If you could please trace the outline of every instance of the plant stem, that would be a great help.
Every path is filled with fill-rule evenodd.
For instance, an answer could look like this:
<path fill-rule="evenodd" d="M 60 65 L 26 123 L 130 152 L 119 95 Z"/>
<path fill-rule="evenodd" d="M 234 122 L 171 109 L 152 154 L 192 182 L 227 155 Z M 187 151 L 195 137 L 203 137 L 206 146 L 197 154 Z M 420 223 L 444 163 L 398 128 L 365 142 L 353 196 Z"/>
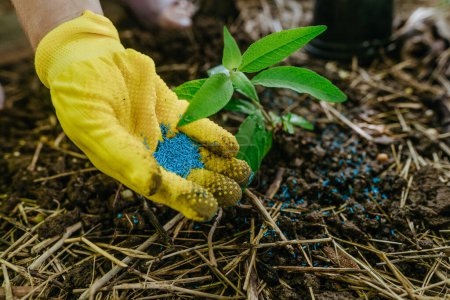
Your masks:
<path fill-rule="evenodd" d="M 259 102 L 255 100 L 250 98 L 250 99 L 254 105 L 258 107 L 258 109 L 260 109 L 263 115 L 267 122 L 269 122 L 270 126 L 273 127 L 273 121 L 269 114 L 268 114 L 264 108 Z"/>

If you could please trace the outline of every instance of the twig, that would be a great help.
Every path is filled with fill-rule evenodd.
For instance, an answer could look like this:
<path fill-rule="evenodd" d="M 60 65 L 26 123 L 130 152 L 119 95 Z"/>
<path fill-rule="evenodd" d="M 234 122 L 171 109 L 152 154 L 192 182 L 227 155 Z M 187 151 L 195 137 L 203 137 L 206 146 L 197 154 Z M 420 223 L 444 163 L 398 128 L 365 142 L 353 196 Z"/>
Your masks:
<path fill-rule="evenodd" d="M 277 233 L 283 241 L 288 241 L 288 240 L 284 234 L 277 225 L 274 221 L 261 202 L 257 196 L 252 193 L 249 189 L 245 189 L 245 194 L 249 197 L 251 201 L 257 209 L 262 215 L 263 217 L 269 224 Z M 286 247 L 289 251 L 293 252 L 294 250 L 292 246 L 288 244 L 287 243 Z"/>
<path fill-rule="evenodd" d="M 8 259 L 13 257 L 18 253 L 27 247 L 31 244 L 36 240 L 38 239 L 38 235 L 37 234 L 33 236 L 29 240 L 18 247 L 14 251 L 9 254 L 8 255 Z"/>
<path fill-rule="evenodd" d="M 412 131 L 411 130 L 410 126 L 406 123 L 405 119 L 398 108 L 395 108 L 395 112 L 399 121 L 403 131 L 406 132 Z"/>
<path fill-rule="evenodd" d="M 0 263 L 5 265 L 8 268 L 23 276 L 25 278 L 29 277 L 29 273 L 24 267 L 18 266 L 15 265 L 5 260 L 0 258 Z M 31 278 L 30 281 L 31 282 L 32 282 Z"/>
<path fill-rule="evenodd" d="M 422 288 L 423 288 L 430 285 L 429 284 L 439 266 L 441 259 L 436 259 L 432 266 L 429 269 L 422 283 Z M 420 295 L 423 295 L 424 291 L 422 291 L 421 290 Z"/>
<path fill-rule="evenodd" d="M 47 248 L 48 247 L 55 242 L 61 237 L 58 236 L 53 236 L 55 237 L 48 238 L 34 245 L 31 249 L 31 253 L 33 254 L 37 254 L 43 251 L 43 249 Z M 66 244 L 70 239 L 70 238 L 65 241 Z M 34 235 L 37 237 L 38 237 L 38 235 Z"/>
<path fill-rule="evenodd" d="M 61 132 L 55 139 L 53 143 L 53 146 L 59 148 L 59 146 L 62 141 L 66 136 L 64 132 L 65 131 L 61 131 Z"/>
<path fill-rule="evenodd" d="M 392 290 L 378 273 L 369 265 L 367 265 L 352 256 L 341 246 L 338 243 L 334 242 L 335 246 L 349 257 L 355 262 L 362 268 L 366 270 L 371 277 L 377 281 L 377 283 L 381 284 L 384 289 L 387 290 L 384 292 L 389 295 L 395 299 L 401 300 L 401 297 L 400 297 Z M 369 281 L 366 283 L 370 285 Z"/>
<path fill-rule="evenodd" d="M 201 298 L 212 299 L 230 300 L 233 299 L 240 299 L 243 297 L 230 297 L 212 294 L 198 291 L 176 286 L 172 284 L 155 282 L 147 282 L 145 283 L 128 283 L 114 286 L 113 289 L 116 290 L 142 289 L 152 289 L 170 291 L 183 293 Z"/>
<path fill-rule="evenodd" d="M 73 151 L 62 148 L 59 147 L 54 145 L 54 143 L 48 142 L 47 141 L 46 145 L 55 150 L 63 153 L 80 159 L 84 159 L 86 160 L 89 158 L 83 154 Z"/>
<path fill-rule="evenodd" d="M 13 250 L 17 249 L 18 246 L 24 243 L 25 243 L 28 238 L 32 238 L 34 236 L 32 235 L 36 230 L 37 228 L 43 224 L 43 222 L 34 226 L 31 230 L 25 229 L 25 233 L 12 244 L 5 250 L 1 252 L 0 253 L 0 258 L 4 258 L 5 256 Z"/>
<path fill-rule="evenodd" d="M 414 163 L 415 164 L 417 169 L 420 169 L 419 158 L 418 160 L 418 155 L 413 146 L 411 140 L 408 139 L 407 141 L 407 145 L 409 149 L 410 153 Z"/>
<path fill-rule="evenodd" d="M 383 253 L 379 255 L 381 259 L 383 259 L 386 263 L 389 268 L 400 283 L 402 284 L 410 298 L 413 300 L 415 299 L 415 297 L 412 291 L 414 288 L 411 283 L 397 268 L 388 258 L 384 253 Z"/>
<path fill-rule="evenodd" d="M 247 270 L 248 275 L 249 273 L 249 280 L 246 286 L 244 282 L 244 288 L 247 292 L 247 299 L 250 300 L 257 300 L 258 298 L 257 284 L 257 280 L 256 275 L 251 263 L 247 262 L 246 264 Z"/>
<path fill-rule="evenodd" d="M 229 280 L 219 269 L 211 264 L 211 263 L 200 251 L 196 250 L 195 251 L 195 252 L 210 268 L 218 277 L 224 281 L 231 287 L 240 295 L 243 297 L 245 297 L 244 293 Z"/>
<path fill-rule="evenodd" d="M 35 179 L 33 182 L 35 183 L 44 181 L 56 179 L 80 173 L 91 172 L 99 170 L 96 168 L 85 168 L 87 169 L 83 169 L 75 171 L 71 171 L 57 174 L 52 176 Z"/>
<path fill-rule="evenodd" d="M 118 200 L 119 196 L 120 193 L 123 187 L 122 183 L 121 185 L 120 183 L 116 191 L 113 201 L 111 206 L 114 208 L 115 208 L 117 200 Z"/>
<path fill-rule="evenodd" d="M 124 263 L 96 245 L 95 244 L 84 237 L 81 237 L 81 241 L 88 245 L 90 247 L 95 251 L 102 255 L 117 265 L 124 268 L 128 267 L 126 263 Z"/>
<path fill-rule="evenodd" d="M 439 142 L 438 144 L 442 151 L 443 150 L 450 158 L 450 147 L 449 147 L 443 142 Z"/>
<path fill-rule="evenodd" d="M 263 243 L 255 245 L 252 245 L 252 247 L 257 248 L 265 248 L 281 246 L 292 245 L 299 245 L 303 244 L 314 243 L 331 242 L 333 238 L 321 238 L 321 239 L 301 240 L 294 240 L 280 241 L 269 243 Z"/>
<path fill-rule="evenodd" d="M 217 267 L 217 264 L 213 249 L 213 241 L 212 241 L 214 233 L 222 217 L 223 210 L 221 207 L 218 212 L 218 214 L 214 223 L 209 232 L 207 242 L 208 240 L 208 252 L 211 263 L 214 267 Z"/>
<path fill-rule="evenodd" d="M 436 283 L 431 284 L 415 290 L 413 291 L 416 295 L 417 292 L 421 292 L 432 289 L 433 288 L 438 287 L 445 284 L 450 285 L 450 279 L 446 279 Z M 400 297 L 403 297 L 408 295 L 408 293 L 403 293 L 405 294 L 401 294 Z"/>
<path fill-rule="evenodd" d="M 248 290 L 248 287 L 251 281 L 253 271 L 256 259 L 256 250 L 252 250 L 251 253 L 250 261 L 248 263 L 247 271 L 243 287 L 244 290 Z"/>
<path fill-rule="evenodd" d="M 39 141 L 36 147 L 36 149 L 31 162 L 29 166 L 28 165 L 27 170 L 31 172 L 35 170 L 36 164 L 43 146 L 43 142 L 41 141 Z"/>
<path fill-rule="evenodd" d="M 277 270 L 282 270 L 291 272 L 310 273 L 310 272 L 315 273 L 313 272 L 322 273 L 367 273 L 367 270 L 360 269 L 354 268 L 335 268 L 315 267 L 311 267 L 289 266 L 274 266 L 273 268 Z"/>
<path fill-rule="evenodd" d="M 414 127 L 424 135 L 431 141 L 437 143 L 437 144 L 442 151 L 444 151 L 450 158 L 450 148 L 443 142 L 439 141 L 434 137 L 428 133 L 425 127 L 420 124 L 416 123 L 414 123 Z M 440 138 L 442 138 L 441 136 Z"/>
<path fill-rule="evenodd" d="M 316 299 L 312 288 L 311 286 L 308 286 L 308 289 L 310 293 L 311 299 L 311 300 L 315 300 Z"/>
<path fill-rule="evenodd" d="M 403 208 L 405 206 L 408 196 L 410 189 L 411 188 L 414 176 L 411 176 L 408 181 L 406 188 L 407 189 L 403 189 L 402 194 L 401 200 L 400 203 L 400 208 Z"/>
<path fill-rule="evenodd" d="M 279 189 L 282 181 L 285 170 L 284 168 L 279 168 L 278 170 L 274 181 L 270 186 L 266 193 L 266 197 L 270 198 L 271 199 L 273 198 Z"/>
<path fill-rule="evenodd" d="M 386 240 L 374 239 L 372 238 L 368 240 L 379 243 L 393 244 L 396 245 L 403 245 L 403 243 L 391 241 Z"/>
<path fill-rule="evenodd" d="M 66 231 L 60 239 L 49 249 L 45 252 L 39 257 L 29 266 L 29 270 L 36 270 L 55 252 L 63 246 L 66 239 L 72 235 L 72 234 L 80 229 L 82 225 L 81 222 L 79 222 L 67 228 Z"/>
<path fill-rule="evenodd" d="M 100 278 L 93 283 L 88 290 L 87 290 L 81 295 L 79 299 L 85 299 L 89 296 L 92 300 L 96 292 L 108 282 L 124 268 L 117 265 L 108 272 Z M 154 234 L 149 238 L 135 250 L 144 251 L 155 242 L 158 238 L 159 234 Z M 163 226 L 165 230 L 169 230 L 175 226 L 183 217 L 181 214 L 178 214 Z M 123 263 L 128 264 L 134 260 L 134 257 L 126 256 L 122 261 Z"/>
<path fill-rule="evenodd" d="M 153 259 L 156 257 L 147 254 L 147 253 L 135 250 L 135 249 L 126 248 L 115 246 L 110 244 L 102 243 L 96 243 L 97 246 L 113 250 L 120 252 L 125 255 L 141 259 Z"/>
<path fill-rule="evenodd" d="M 373 137 L 367 133 L 348 119 L 348 118 L 343 115 L 333 107 L 324 102 L 322 104 L 336 117 L 364 138 L 369 141 L 373 141 Z"/>
<path fill-rule="evenodd" d="M 392 255 L 401 255 L 406 254 L 421 253 L 434 251 L 438 251 L 450 249 L 450 246 L 443 246 L 441 247 L 437 247 L 428 249 L 416 250 L 412 250 L 397 252 L 387 253 L 385 254 L 389 256 Z M 383 253 L 378 251 L 377 251 L 377 253 Z"/>
<path fill-rule="evenodd" d="M 2 274 L 3 272 L 4 281 L 3 285 L 5 290 L 5 296 L 6 300 L 14 300 L 14 298 L 9 277 L 5 264 L 1 264 Z"/>
<path fill-rule="evenodd" d="M 138 199 L 139 197 L 143 203 L 144 212 L 150 221 L 157 231 L 161 236 L 166 244 L 170 246 L 174 245 L 173 244 L 173 243 L 166 230 L 165 231 L 163 227 L 161 224 L 158 219 L 148 205 L 148 200 L 145 199 L 142 195 L 138 195 Z"/>
<path fill-rule="evenodd" d="M 13 286 L 11 287 L 13 298 L 9 298 L 11 299 L 15 299 L 20 298 L 28 294 L 31 290 L 35 288 L 36 287 L 30 286 Z M 7 291 L 6 288 L 2 287 L 0 287 L 0 300 L 7 299 L 8 299 L 6 295 Z M 42 289 L 37 289 L 38 292 L 42 291 Z"/>

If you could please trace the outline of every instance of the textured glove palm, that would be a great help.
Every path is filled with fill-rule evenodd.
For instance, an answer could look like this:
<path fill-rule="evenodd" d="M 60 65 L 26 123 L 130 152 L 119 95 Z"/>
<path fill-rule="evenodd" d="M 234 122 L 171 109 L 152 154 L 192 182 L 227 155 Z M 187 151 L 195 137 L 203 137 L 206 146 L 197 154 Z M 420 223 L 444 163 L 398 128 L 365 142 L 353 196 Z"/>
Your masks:
<path fill-rule="evenodd" d="M 189 105 L 186 101 L 178 100 L 176 96 L 156 74 L 153 61 L 147 56 L 122 46 L 115 28 L 107 18 L 86 11 L 82 16 L 62 24 L 46 35 L 36 50 L 36 70 L 41 80 L 50 90 L 57 116 L 66 134 L 89 158 L 98 169 L 153 201 L 165 204 L 183 213 L 186 217 L 197 220 L 206 220 L 213 216 L 219 206 L 235 204 L 241 197 L 241 187 L 246 185 L 251 172 L 246 162 L 234 158 L 238 150 L 238 145 L 234 136 L 208 119 L 203 119 L 176 129 L 179 119 Z M 170 131 L 175 133 L 179 130 L 201 144 L 200 152 L 205 169 L 192 169 L 186 179 L 168 171 L 159 165 L 152 155 L 162 137 L 160 128 L 162 124 L 169 126 Z"/>

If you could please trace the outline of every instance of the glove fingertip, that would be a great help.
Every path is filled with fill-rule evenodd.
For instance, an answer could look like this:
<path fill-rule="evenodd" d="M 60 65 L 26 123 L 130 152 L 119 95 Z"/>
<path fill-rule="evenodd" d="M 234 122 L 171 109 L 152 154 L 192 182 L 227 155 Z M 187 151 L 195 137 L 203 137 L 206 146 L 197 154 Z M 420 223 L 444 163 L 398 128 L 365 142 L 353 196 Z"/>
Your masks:
<path fill-rule="evenodd" d="M 160 167 L 161 180 L 160 185 L 156 192 L 148 198 L 153 201 L 164 204 L 182 213 L 187 218 L 198 221 L 205 221 L 211 219 L 215 214 L 218 208 L 218 204 L 217 201 L 212 194 L 198 184 L 187 180 L 179 176 Z"/>
<path fill-rule="evenodd" d="M 211 151 L 223 157 L 232 157 L 236 156 L 239 151 L 239 145 L 235 137 L 229 132 L 212 121 L 208 119 L 202 119 L 178 128 L 183 132 L 195 140 L 200 143 Z"/>

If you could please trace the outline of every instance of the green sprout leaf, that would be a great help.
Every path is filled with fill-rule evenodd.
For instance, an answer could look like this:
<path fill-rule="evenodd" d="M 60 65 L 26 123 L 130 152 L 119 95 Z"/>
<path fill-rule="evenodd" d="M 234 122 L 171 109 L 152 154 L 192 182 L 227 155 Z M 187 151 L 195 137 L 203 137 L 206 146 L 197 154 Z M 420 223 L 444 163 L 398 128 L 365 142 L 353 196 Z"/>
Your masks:
<path fill-rule="evenodd" d="M 191 100 L 188 108 L 179 122 L 178 126 L 186 125 L 199 119 L 211 116 L 221 110 L 229 101 L 233 93 L 233 87 L 230 78 L 224 74 L 216 74 L 206 80 Z"/>
<path fill-rule="evenodd" d="M 255 88 L 253 84 L 247 77 L 244 73 L 240 72 L 232 72 L 230 77 L 234 87 L 238 92 L 251 99 L 259 102 L 259 99 Z"/>
<path fill-rule="evenodd" d="M 225 65 L 218 65 L 212 68 L 207 70 L 207 73 L 209 77 L 212 77 L 213 75 L 220 74 L 224 74 L 228 76 L 229 76 L 229 72 L 230 73 L 228 69 L 223 66 Z"/>
<path fill-rule="evenodd" d="M 242 58 L 240 50 L 235 40 L 230 33 L 226 27 L 224 27 L 223 32 L 224 41 L 224 45 L 222 63 L 228 70 L 233 70 L 237 68 L 238 68 L 242 61 Z"/>
<path fill-rule="evenodd" d="M 273 68 L 263 71 L 255 76 L 252 80 L 252 83 L 256 85 L 261 85 L 267 87 L 288 88 L 300 93 L 307 93 L 320 100 L 331 102 L 342 102 L 347 100 L 347 96 L 327 79 L 312 71 L 307 69 L 294 67 L 283 66 Z"/>
<path fill-rule="evenodd" d="M 288 120 L 285 118 L 282 119 L 283 129 L 284 131 L 289 133 L 290 134 L 294 134 L 295 130 L 294 132 L 294 127 L 292 123 Z"/>
<path fill-rule="evenodd" d="M 271 118 L 273 124 L 271 125 L 275 126 L 279 125 L 278 124 L 282 122 L 282 118 L 279 115 L 272 111 L 269 111 L 269 115 Z"/>
<path fill-rule="evenodd" d="M 264 158 L 269 152 L 272 147 L 273 137 L 273 132 L 271 131 L 267 131 L 266 129 L 265 136 L 265 141 L 263 149 L 263 158 L 262 156 L 261 161 L 264 159 Z M 261 164 L 261 162 L 259 163 Z"/>
<path fill-rule="evenodd" d="M 296 126 L 301 127 L 308 130 L 313 130 L 314 126 L 308 121 L 304 118 L 295 114 L 291 113 L 289 113 L 281 117 L 281 121 L 283 125 L 283 130 L 289 133 L 289 134 L 293 134 L 294 132 L 294 127 L 292 126 Z"/>
<path fill-rule="evenodd" d="M 249 115 L 255 112 L 256 108 L 251 102 L 239 99 L 231 99 L 224 108 L 226 110 L 237 112 L 238 112 Z"/>
<path fill-rule="evenodd" d="M 320 25 L 322 26 L 314 26 L 291 29 L 273 33 L 255 42 L 246 50 L 242 56 L 242 62 L 239 68 L 240 71 L 247 72 L 256 72 L 278 63 L 302 47 L 314 38 L 326 30 L 326 26 Z"/>
<path fill-rule="evenodd" d="M 314 125 L 308 121 L 304 118 L 300 116 L 295 114 L 290 113 L 287 115 L 291 115 L 289 117 L 289 122 L 294 125 L 308 130 L 314 130 Z"/>
<path fill-rule="evenodd" d="M 200 89 L 207 79 L 199 79 L 195 80 L 189 81 L 175 88 L 174 91 L 178 97 L 180 99 L 184 100 L 191 101 L 194 96 L 197 92 Z"/>
<path fill-rule="evenodd" d="M 236 138 L 240 146 L 240 150 L 236 158 L 238 158 L 246 161 L 255 173 L 259 168 L 263 159 L 270 149 L 272 144 L 272 132 L 266 130 L 265 128 L 264 119 L 259 111 L 257 111 L 246 118 L 244 122 L 242 123 L 236 136 Z"/>

